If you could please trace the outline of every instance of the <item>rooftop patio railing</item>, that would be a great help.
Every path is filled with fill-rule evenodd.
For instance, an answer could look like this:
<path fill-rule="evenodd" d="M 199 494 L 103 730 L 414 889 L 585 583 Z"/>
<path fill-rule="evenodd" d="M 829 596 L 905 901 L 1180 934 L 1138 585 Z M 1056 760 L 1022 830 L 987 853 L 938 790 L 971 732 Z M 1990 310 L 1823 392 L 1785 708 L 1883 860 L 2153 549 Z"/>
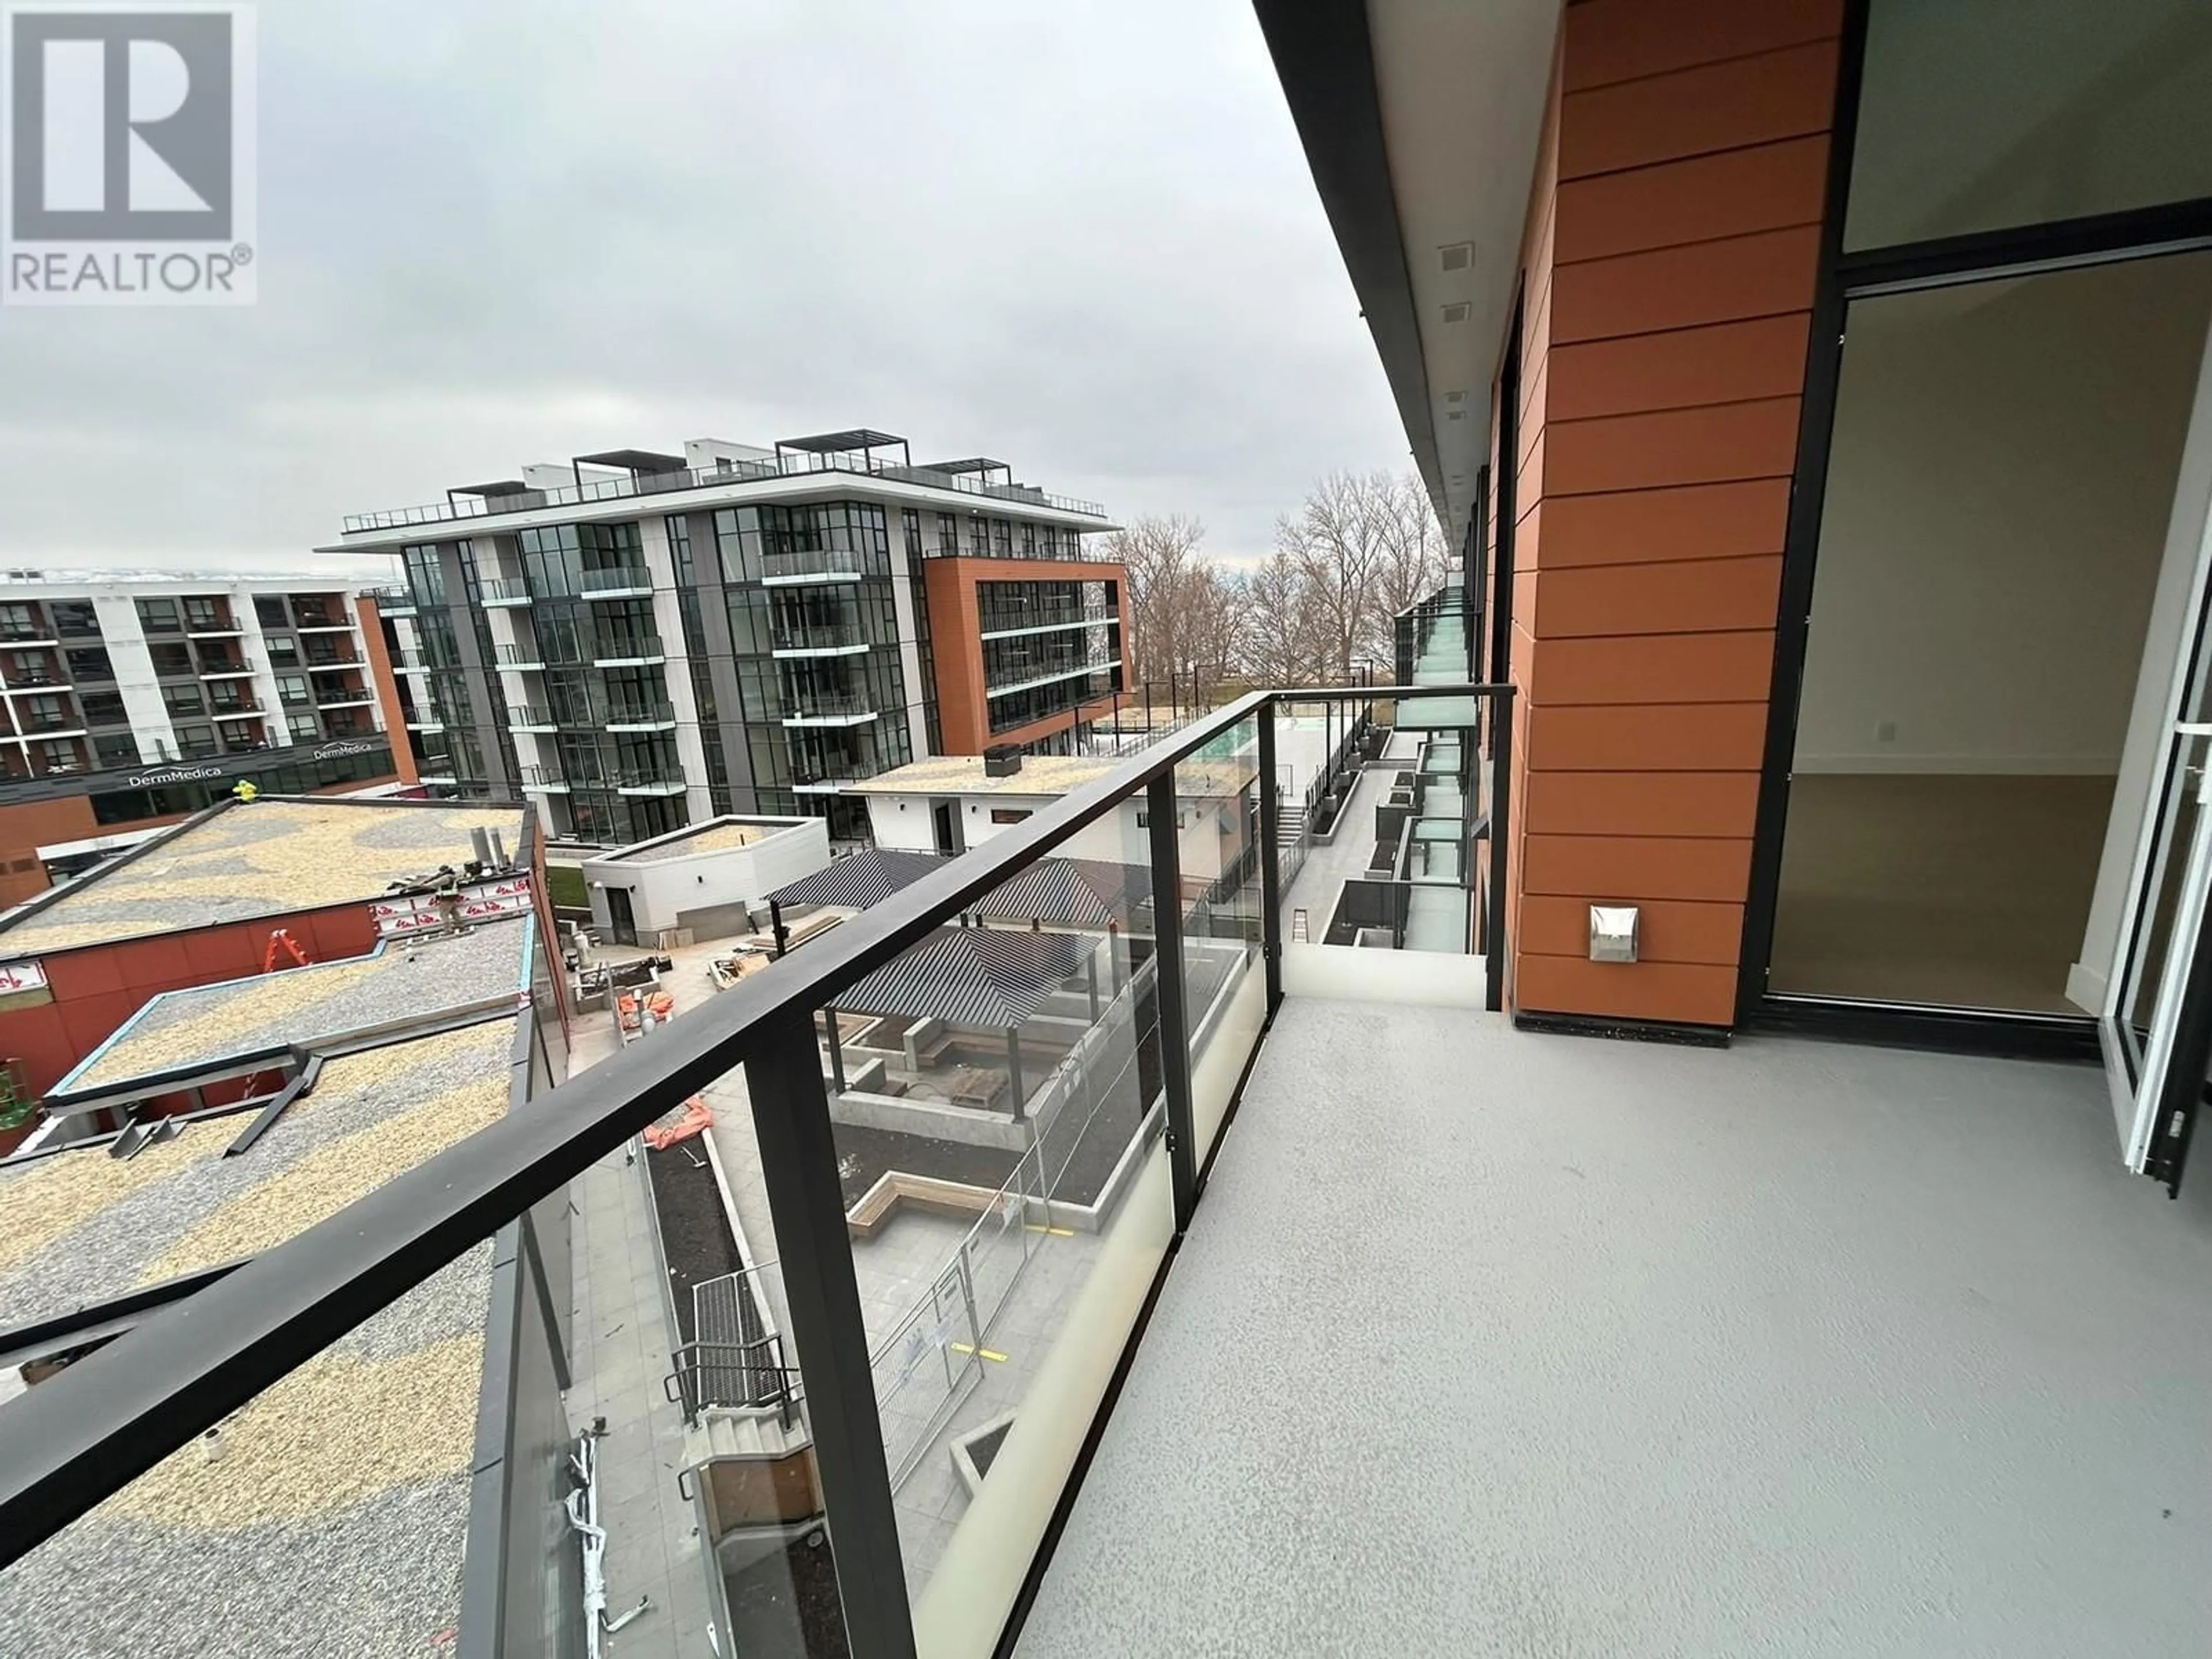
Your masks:
<path fill-rule="evenodd" d="M 1464 684 L 1255 692 L 1201 718 L 578 1074 L 254 1257 L 0 1407 L 0 1566 L 13 1564 L 293 1374 L 696 1097 L 747 1102 L 781 1283 L 784 1364 L 794 1364 L 842 1618 L 838 1638 L 857 1659 L 991 1654 L 1014 1623 L 1049 1557 L 1143 1316 L 1196 1211 L 1244 1083 L 1284 994 L 1279 713 L 1306 706 L 1346 711 L 1344 759 L 1371 712 L 1433 700 L 1431 732 L 1450 722 L 1462 791 L 1502 823 L 1508 806 L 1511 687 Z M 908 1201 L 971 1213 L 957 1271 L 918 1281 L 935 1314 L 884 1321 L 872 1241 Z M 909 1501 L 886 1447 L 934 1446 L 944 1435 L 969 1486 L 957 1522 Z M 1503 906 L 1485 902 L 1468 946 L 1486 961 L 1489 1005 L 1496 1008 L 1505 943 Z M 1469 902 L 1503 890 L 1503 838 L 1462 842 Z M 925 1120 L 958 1127 L 931 1141 L 944 1167 L 915 1171 L 879 1151 Z M 933 1372 L 919 1425 L 902 1420 L 898 1399 L 922 1369 Z M 1018 1376 L 1018 1402 L 985 1421 L 975 1415 Z M 693 1352 L 695 1370 L 731 1358 Z"/>
<path fill-rule="evenodd" d="M 1042 507 L 1103 520 L 1106 515 L 1103 504 L 1053 494 L 1028 485 L 986 483 L 973 477 L 851 456 L 812 455 L 791 457 L 786 466 L 738 459 L 713 468 L 594 479 L 574 484 L 528 489 L 488 496 L 459 495 L 438 503 L 345 517 L 342 526 L 347 534 L 560 507 L 588 505 L 609 500 L 806 476 L 824 471 L 853 473 L 1031 507 Z"/>

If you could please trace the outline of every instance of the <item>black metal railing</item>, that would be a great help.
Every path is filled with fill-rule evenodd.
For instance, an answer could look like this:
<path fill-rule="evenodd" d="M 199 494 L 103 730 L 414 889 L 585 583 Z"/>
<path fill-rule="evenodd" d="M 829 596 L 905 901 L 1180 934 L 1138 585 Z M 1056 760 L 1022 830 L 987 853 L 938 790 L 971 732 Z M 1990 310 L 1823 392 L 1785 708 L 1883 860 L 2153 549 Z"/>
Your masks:
<path fill-rule="evenodd" d="M 1158 1242 L 1144 1246 L 1157 1287 L 1193 1217 L 1242 1083 L 1265 1036 L 1265 1019 L 1231 1022 L 1218 953 L 1235 957 L 1234 993 L 1272 1018 L 1283 999 L 1277 707 L 1468 698 L 1487 726 L 1486 811 L 1500 824 L 1508 819 L 1512 687 L 1466 684 L 1255 692 L 1206 715 L 917 880 L 661 1029 L 372 1190 L 328 1218 L 253 1258 L 0 1408 L 0 1567 L 13 1563 L 663 1118 L 743 1066 L 765 1197 L 780 1254 L 784 1322 L 802 1374 L 819 1498 L 834 1523 L 835 1566 L 849 1650 L 858 1659 L 914 1659 L 915 1641 L 869 1339 L 857 1278 L 817 1019 L 878 970 L 947 931 L 1091 825 L 1139 807 L 1150 829 L 1115 901 L 1115 915 L 1142 921 L 1143 986 L 1118 969 L 1090 981 L 1089 997 L 1143 994 L 1144 1018 L 1163 1039 L 1142 1050 L 1144 1121 L 1165 1127 L 1149 1155 Z M 1224 895 L 1210 869 L 1183 880 L 1182 817 L 1194 794 L 1228 834 L 1236 812 L 1257 832 L 1235 872 L 1259 890 Z M 1490 1006 L 1498 1007 L 1504 951 L 1504 837 L 1492 835 L 1480 939 Z M 1464 788 L 1476 788 L 1474 728 L 1461 726 Z M 1235 1047 L 1193 1058 L 1199 1035 L 1235 1029 Z M 1210 1135 L 1200 1142 L 1194 1077 L 1208 1088 Z M 1007 1249 L 1026 1248 L 1018 1194 Z M 1133 1311 L 1123 1352 L 1140 1338 Z"/>
<path fill-rule="evenodd" d="M 663 1379 L 664 1396 L 681 1407 L 687 1421 L 696 1421 L 704 1407 L 714 1407 L 775 1410 L 784 1426 L 790 1427 L 803 1392 L 798 1369 L 786 1365 L 780 1338 L 772 1334 L 751 1340 L 737 1342 L 699 1340 L 680 1346 L 672 1355 L 673 1368 Z"/>

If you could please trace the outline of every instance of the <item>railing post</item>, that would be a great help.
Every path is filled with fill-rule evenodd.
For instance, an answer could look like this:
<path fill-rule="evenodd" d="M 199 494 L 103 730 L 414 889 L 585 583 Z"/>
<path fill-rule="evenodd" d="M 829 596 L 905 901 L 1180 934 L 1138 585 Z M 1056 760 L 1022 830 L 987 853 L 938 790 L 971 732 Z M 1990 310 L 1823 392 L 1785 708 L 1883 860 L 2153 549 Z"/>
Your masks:
<path fill-rule="evenodd" d="M 1271 697 L 1258 716 L 1258 769 L 1260 781 L 1260 828 L 1262 909 L 1262 935 L 1267 1019 L 1271 1023 L 1282 1000 L 1280 903 L 1280 836 L 1274 701 Z"/>
<path fill-rule="evenodd" d="M 837 1158 L 811 1017 L 791 1012 L 764 1023 L 745 1063 L 746 1079 L 776 1240 L 850 1646 L 854 1659 L 914 1659 L 915 1650 L 891 1488 L 838 1174 Z"/>
<path fill-rule="evenodd" d="M 1146 786 L 1155 931 L 1156 989 L 1176 1231 L 1179 1238 L 1187 1229 L 1196 1202 L 1196 1176 L 1194 1115 L 1185 996 L 1181 884 L 1174 769 L 1170 765 Z"/>
<path fill-rule="evenodd" d="M 1492 705 L 1492 748 L 1489 827 L 1491 841 L 1490 878 L 1486 921 L 1486 1008 L 1491 1012 L 1502 1012 L 1505 941 L 1504 918 L 1512 749 L 1513 687 L 1503 686 Z"/>

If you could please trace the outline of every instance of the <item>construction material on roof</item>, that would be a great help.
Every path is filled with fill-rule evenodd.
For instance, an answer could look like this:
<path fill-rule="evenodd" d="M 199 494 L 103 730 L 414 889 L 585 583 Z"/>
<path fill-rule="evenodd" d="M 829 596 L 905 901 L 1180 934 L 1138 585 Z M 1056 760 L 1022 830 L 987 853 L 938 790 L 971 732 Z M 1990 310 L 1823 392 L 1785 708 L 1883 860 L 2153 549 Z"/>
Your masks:
<path fill-rule="evenodd" d="M 33 904 L 0 931 L 0 957 L 26 956 L 386 897 L 394 883 L 417 881 L 445 863 L 461 867 L 473 856 L 470 831 L 482 829 L 504 837 L 513 856 L 522 857 L 523 809 L 363 799 L 263 798 L 252 803 L 228 803 L 140 846 Z"/>
<path fill-rule="evenodd" d="M 726 850 L 755 844 L 782 826 L 741 823 L 720 823 L 703 827 L 696 833 L 659 839 L 625 849 L 613 855 L 613 860 L 626 863 L 651 863 Z"/>

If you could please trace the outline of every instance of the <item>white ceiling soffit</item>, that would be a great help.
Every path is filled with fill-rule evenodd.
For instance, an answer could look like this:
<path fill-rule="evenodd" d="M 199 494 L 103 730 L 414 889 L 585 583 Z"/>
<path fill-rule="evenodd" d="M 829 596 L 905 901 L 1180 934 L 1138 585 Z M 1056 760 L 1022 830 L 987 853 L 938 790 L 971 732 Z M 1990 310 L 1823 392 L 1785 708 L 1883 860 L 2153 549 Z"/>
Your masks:
<path fill-rule="evenodd" d="M 1489 443 L 1490 385 L 1504 344 L 1562 0 L 1367 0 L 1368 23 L 1388 162 L 1419 331 L 1447 526 L 1455 548 L 1465 532 Z"/>

